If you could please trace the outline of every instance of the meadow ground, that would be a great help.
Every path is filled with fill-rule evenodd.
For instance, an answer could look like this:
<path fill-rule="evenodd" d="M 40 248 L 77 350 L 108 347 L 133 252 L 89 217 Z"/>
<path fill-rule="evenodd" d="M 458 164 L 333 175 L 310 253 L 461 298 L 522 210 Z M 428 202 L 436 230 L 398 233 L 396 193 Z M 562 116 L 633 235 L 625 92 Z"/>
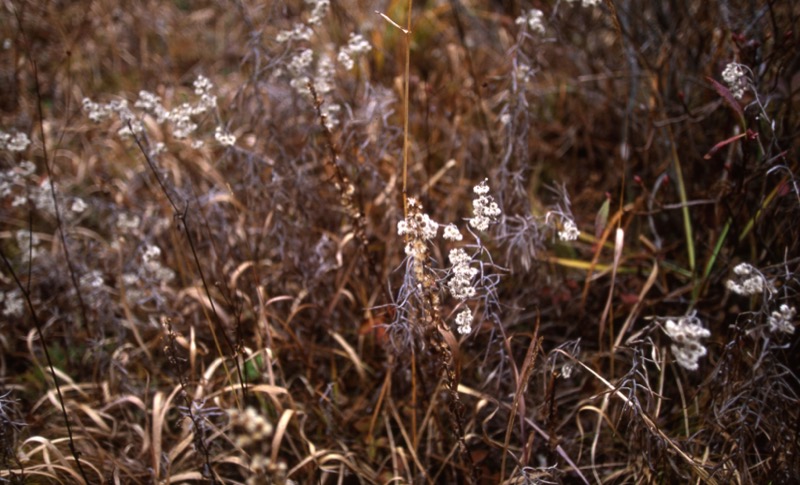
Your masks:
<path fill-rule="evenodd" d="M 800 289 L 800 183 L 797 179 L 800 125 L 800 5 L 791 1 L 494 0 L 383 0 L 71 1 L 2 0 L 0 8 L 0 483 L 294 483 L 298 484 L 797 483 L 800 478 L 797 294 Z"/>

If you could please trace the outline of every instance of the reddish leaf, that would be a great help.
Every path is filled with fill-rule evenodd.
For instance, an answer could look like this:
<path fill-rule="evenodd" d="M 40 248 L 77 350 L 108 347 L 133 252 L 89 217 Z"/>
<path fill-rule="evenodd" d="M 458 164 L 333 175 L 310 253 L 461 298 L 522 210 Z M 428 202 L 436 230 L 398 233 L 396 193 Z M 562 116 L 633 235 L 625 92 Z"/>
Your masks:
<path fill-rule="evenodd" d="M 740 134 L 734 136 L 730 138 L 717 143 L 704 155 L 704 159 L 708 160 L 718 151 L 725 146 L 745 136 L 745 134 Z"/>
<path fill-rule="evenodd" d="M 713 86 L 720 96 L 724 98 L 734 111 L 736 111 L 743 123 L 744 121 L 744 113 L 742 108 L 738 101 L 734 98 L 729 89 L 724 86 L 712 78 L 707 76 L 707 79 Z"/>

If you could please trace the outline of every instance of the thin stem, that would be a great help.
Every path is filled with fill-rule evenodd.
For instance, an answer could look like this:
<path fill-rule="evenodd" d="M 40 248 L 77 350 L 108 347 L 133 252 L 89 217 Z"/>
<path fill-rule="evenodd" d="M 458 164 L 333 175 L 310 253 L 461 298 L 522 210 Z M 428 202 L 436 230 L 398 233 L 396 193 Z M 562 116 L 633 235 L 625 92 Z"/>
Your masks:
<path fill-rule="evenodd" d="M 411 23 L 413 0 L 409 0 L 407 11 L 407 27 L 405 30 L 405 44 L 406 52 L 404 78 L 404 104 L 403 108 L 404 124 L 403 159 L 403 183 L 402 192 L 403 196 L 404 216 L 407 216 L 408 211 L 407 196 L 407 181 L 409 150 L 409 113 L 410 57 L 411 27 Z"/>

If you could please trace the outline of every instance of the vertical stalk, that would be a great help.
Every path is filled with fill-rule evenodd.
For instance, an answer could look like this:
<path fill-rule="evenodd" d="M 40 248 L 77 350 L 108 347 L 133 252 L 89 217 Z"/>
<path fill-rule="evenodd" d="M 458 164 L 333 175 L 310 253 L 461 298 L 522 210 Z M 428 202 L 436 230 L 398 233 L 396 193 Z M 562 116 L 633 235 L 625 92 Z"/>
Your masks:
<path fill-rule="evenodd" d="M 411 21 L 413 0 L 409 0 L 407 10 L 407 22 L 405 32 L 405 52 L 406 50 L 404 77 L 404 104 L 403 111 L 404 120 L 403 161 L 403 185 L 402 190 L 403 196 L 404 216 L 407 216 L 408 207 L 407 204 L 407 181 L 409 150 L 409 102 L 410 66 Z"/>

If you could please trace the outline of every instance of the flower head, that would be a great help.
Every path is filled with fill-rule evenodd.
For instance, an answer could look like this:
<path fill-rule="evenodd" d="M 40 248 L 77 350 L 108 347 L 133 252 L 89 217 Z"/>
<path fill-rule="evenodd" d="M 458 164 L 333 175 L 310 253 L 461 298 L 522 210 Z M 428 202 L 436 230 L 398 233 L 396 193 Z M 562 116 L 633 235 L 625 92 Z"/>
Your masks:
<path fill-rule="evenodd" d="M 790 334 L 794 334 L 795 328 L 793 322 L 796 313 L 796 309 L 785 304 L 781 304 L 778 311 L 773 311 L 768 320 L 770 331 L 774 332 L 778 332 L 778 331 Z"/>
<path fill-rule="evenodd" d="M 500 209 L 492 196 L 488 195 L 489 189 L 487 182 L 487 178 L 472 189 L 477 196 L 473 201 L 473 209 L 474 217 L 468 220 L 470 225 L 480 231 L 484 231 L 488 229 L 489 225 L 496 222 L 501 213 Z"/>
<path fill-rule="evenodd" d="M 458 327 L 457 331 L 462 335 L 467 334 L 471 332 L 471 324 L 473 320 L 473 316 L 471 310 L 467 307 L 456 316 L 456 323 Z"/>
<path fill-rule="evenodd" d="M 734 98 L 741 99 L 744 93 L 748 88 L 748 79 L 742 65 L 734 62 L 728 63 L 722 73 L 723 79 L 728 86 Z"/>
<path fill-rule="evenodd" d="M 451 249 L 449 256 L 449 260 L 453 266 L 452 269 L 453 275 L 448 282 L 449 289 L 454 298 L 460 300 L 464 300 L 474 297 L 476 293 L 475 289 L 472 285 L 472 280 L 478 273 L 478 269 L 470 267 L 471 257 L 461 248 Z"/>
<path fill-rule="evenodd" d="M 543 22 L 543 11 L 536 9 L 531 9 L 527 14 L 523 14 L 515 20 L 515 23 L 519 25 L 523 25 L 527 23 L 529 29 L 533 32 L 542 35 L 545 33 L 545 28 Z"/>
<path fill-rule="evenodd" d="M 710 331 L 702 326 L 700 319 L 692 314 L 674 319 L 668 319 L 664 326 L 665 333 L 672 339 L 673 343 L 671 347 L 672 352 L 678 364 L 688 370 L 693 371 L 698 369 L 698 360 L 707 354 L 707 349 L 701 344 L 700 339 L 710 337 Z"/>
<path fill-rule="evenodd" d="M 773 291 L 770 284 L 759 270 L 747 263 L 740 263 L 734 269 L 734 273 L 739 277 L 726 281 L 726 287 L 731 291 L 742 296 L 746 296 L 762 294 L 765 290 Z"/>

